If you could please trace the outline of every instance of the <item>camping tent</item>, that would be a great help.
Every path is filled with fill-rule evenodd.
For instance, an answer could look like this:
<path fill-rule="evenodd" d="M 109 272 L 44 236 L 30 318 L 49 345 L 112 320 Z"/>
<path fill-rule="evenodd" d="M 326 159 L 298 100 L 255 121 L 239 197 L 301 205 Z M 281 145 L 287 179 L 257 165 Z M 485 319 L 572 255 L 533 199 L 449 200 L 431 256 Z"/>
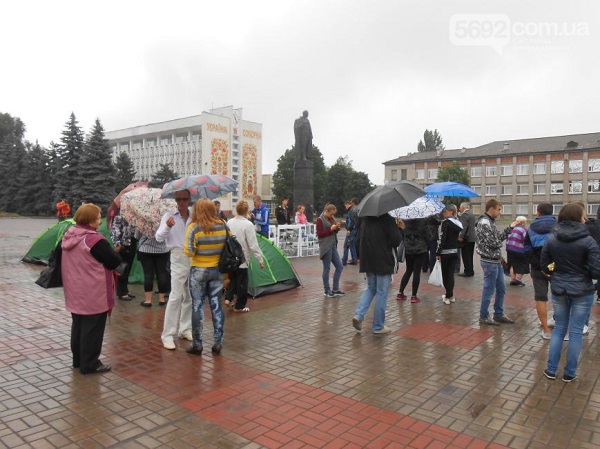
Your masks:
<path fill-rule="evenodd" d="M 255 297 L 287 290 L 297 287 L 301 285 L 300 281 L 289 260 L 278 247 L 273 244 L 270 240 L 257 233 L 257 239 L 264 258 L 265 267 L 261 270 L 258 260 L 252 256 L 249 265 L 248 278 L 248 293 L 251 297 Z"/>
<path fill-rule="evenodd" d="M 37 236 L 30 248 L 21 260 L 27 263 L 47 265 L 50 255 L 68 228 L 75 224 L 74 220 L 68 219 L 51 226 Z M 137 255 L 128 279 L 130 284 L 139 284 L 143 283 L 143 272 L 140 264 L 137 260 Z M 97 230 L 112 244 L 112 240 L 110 236 L 110 231 L 108 230 L 105 217 Z"/>

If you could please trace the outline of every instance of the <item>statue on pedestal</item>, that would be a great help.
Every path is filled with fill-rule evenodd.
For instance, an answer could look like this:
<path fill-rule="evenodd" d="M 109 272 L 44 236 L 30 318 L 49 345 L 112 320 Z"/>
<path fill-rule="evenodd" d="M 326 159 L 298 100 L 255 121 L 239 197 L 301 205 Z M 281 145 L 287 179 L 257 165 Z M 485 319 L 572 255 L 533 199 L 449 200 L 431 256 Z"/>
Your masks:
<path fill-rule="evenodd" d="M 308 119 L 309 112 L 305 110 L 302 114 L 302 116 L 295 120 L 294 124 L 295 146 L 295 161 L 310 159 L 310 155 L 312 147 L 312 141 L 313 137 L 310 122 Z"/>

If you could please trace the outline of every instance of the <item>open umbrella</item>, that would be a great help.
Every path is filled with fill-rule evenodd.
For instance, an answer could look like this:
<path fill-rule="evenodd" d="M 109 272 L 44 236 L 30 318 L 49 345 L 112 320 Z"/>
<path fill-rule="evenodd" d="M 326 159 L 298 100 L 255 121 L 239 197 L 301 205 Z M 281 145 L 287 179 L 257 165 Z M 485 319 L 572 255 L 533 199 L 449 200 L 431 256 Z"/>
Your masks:
<path fill-rule="evenodd" d="M 121 216 L 131 224 L 137 228 L 141 233 L 148 237 L 153 237 L 159 227 L 162 216 L 168 211 L 172 211 L 176 210 L 176 202 L 171 199 L 161 199 L 161 189 L 153 188 L 138 188 L 124 194 L 121 198 Z"/>
<path fill-rule="evenodd" d="M 161 198 L 175 198 L 175 193 L 179 191 L 186 190 L 190 191 L 192 200 L 195 201 L 201 198 L 215 199 L 227 193 L 236 191 L 238 186 L 238 182 L 224 175 L 218 174 L 214 175 L 193 175 L 178 179 L 167 183 L 163 186 Z"/>
<path fill-rule="evenodd" d="M 405 220 L 420 218 L 425 218 L 440 212 L 440 211 L 444 209 L 445 205 L 434 197 L 424 196 L 414 201 L 409 205 L 393 210 L 389 212 L 391 216 Z"/>
<path fill-rule="evenodd" d="M 359 217 L 372 216 L 380 216 L 390 211 L 410 204 L 415 200 L 425 195 L 425 191 L 416 183 L 409 181 L 396 181 L 378 187 L 365 196 L 358 206 L 359 210 Z"/>
<path fill-rule="evenodd" d="M 112 229 L 112 223 L 114 216 L 118 214 L 120 209 L 122 195 L 131 191 L 137 188 L 144 187 L 148 187 L 148 182 L 144 181 L 139 181 L 132 183 L 125 187 L 120 192 L 113 200 L 107 211 L 107 225 L 109 229 Z"/>
<path fill-rule="evenodd" d="M 469 197 L 476 197 L 480 195 L 469 187 L 463 184 L 455 182 L 437 182 L 425 187 L 425 191 L 426 191 L 428 195 L 439 196 Z"/>

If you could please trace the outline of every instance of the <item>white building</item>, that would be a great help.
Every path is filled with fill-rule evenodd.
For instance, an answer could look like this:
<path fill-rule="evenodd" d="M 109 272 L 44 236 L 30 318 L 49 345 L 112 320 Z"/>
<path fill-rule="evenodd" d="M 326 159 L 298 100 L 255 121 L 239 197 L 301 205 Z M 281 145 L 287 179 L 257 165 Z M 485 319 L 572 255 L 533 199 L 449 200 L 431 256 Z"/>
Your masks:
<path fill-rule="evenodd" d="M 214 109 L 195 116 L 107 132 L 106 136 L 112 149 L 114 161 L 120 152 L 125 152 L 132 159 L 137 180 L 150 180 L 153 174 L 159 170 L 161 164 L 168 164 L 180 176 L 199 174 L 223 174 L 231 177 L 239 182 L 239 190 L 220 199 L 223 210 L 232 210 L 233 206 L 241 199 L 251 200 L 253 196 L 261 192 L 262 176 L 262 124 L 248 121 L 242 119 L 242 110 L 230 106 Z"/>

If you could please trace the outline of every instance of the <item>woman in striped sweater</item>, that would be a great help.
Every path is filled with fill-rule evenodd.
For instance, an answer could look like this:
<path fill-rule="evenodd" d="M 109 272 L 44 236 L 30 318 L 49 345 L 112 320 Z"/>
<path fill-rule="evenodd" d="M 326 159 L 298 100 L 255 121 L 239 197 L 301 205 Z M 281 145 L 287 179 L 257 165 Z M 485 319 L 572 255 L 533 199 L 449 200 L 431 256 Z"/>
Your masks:
<path fill-rule="evenodd" d="M 226 240 L 227 226 L 216 214 L 216 209 L 213 202 L 204 198 L 197 201 L 193 209 L 191 221 L 187 228 L 184 249 L 185 254 L 191 258 L 190 280 L 189 284 L 192 301 L 192 327 L 193 345 L 186 351 L 190 354 L 201 355 L 203 350 L 202 339 L 202 332 L 204 321 L 204 298 L 208 295 L 214 330 L 214 344 L 212 348 L 212 353 L 218 355 L 221 351 L 223 343 L 223 335 L 224 315 L 220 300 L 223 284 L 223 276 L 218 269 L 218 263 Z"/>
<path fill-rule="evenodd" d="M 526 286 L 522 281 L 523 274 L 529 273 L 529 264 L 525 252 L 524 244 L 527 231 L 525 226 L 527 222 L 527 218 L 523 216 L 518 216 L 515 221 L 519 224 L 513 228 L 506 241 L 507 259 L 507 269 L 510 269 L 511 282 L 510 283 L 511 286 Z"/>

